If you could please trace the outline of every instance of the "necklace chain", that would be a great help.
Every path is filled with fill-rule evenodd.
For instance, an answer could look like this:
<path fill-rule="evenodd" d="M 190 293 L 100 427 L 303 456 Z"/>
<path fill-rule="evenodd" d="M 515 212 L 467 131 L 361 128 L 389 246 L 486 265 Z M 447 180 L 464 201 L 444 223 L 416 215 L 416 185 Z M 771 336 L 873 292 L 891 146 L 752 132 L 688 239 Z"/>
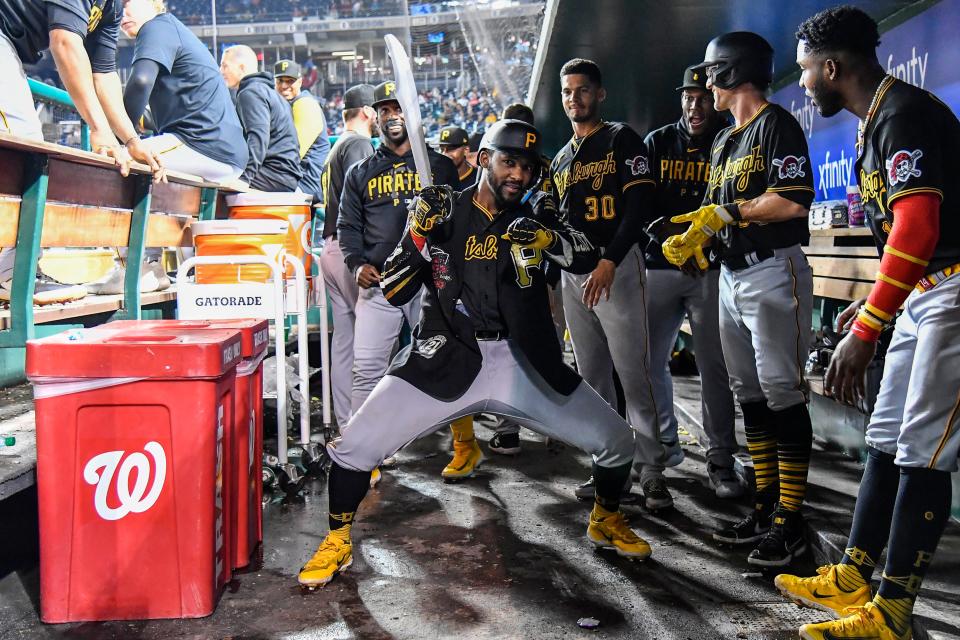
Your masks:
<path fill-rule="evenodd" d="M 858 122 L 857 141 L 857 149 L 858 155 L 862 154 L 864 146 L 864 139 L 867 128 L 878 105 L 879 100 L 886 86 L 893 81 L 893 77 L 886 73 L 875 91 L 866 115 L 864 119 Z"/>

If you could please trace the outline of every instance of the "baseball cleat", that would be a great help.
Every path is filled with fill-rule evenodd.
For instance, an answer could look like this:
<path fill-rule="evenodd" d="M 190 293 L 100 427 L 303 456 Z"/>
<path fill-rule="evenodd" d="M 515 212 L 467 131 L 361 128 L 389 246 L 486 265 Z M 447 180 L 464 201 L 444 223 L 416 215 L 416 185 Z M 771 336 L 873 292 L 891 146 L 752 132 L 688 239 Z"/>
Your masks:
<path fill-rule="evenodd" d="M 488 445 L 491 451 L 503 455 L 518 455 L 521 451 L 519 433 L 504 433 L 495 433 L 493 437 L 489 440 Z"/>
<path fill-rule="evenodd" d="M 629 527 L 623 514 L 619 511 L 606 515 L 599 515 L 596 506 L 591 514 L 586 537 L 599 549 L 614 549 L 618 555 L 632 559 L 642 561 L 648 558 L 652 552 L 650 545 L 640 537 Z"/>
<path fill-rule="evenodd" d="M 800 606 L 816 609 L 830 613 L 837 617 L 842 616 L 845 609 L 853 607 L 864 607 L 871 599 L 870 589 L 868 584 L 852 592 L 845 592 L 838 587 L 836 565 L 828 565 L 818 568 L 816 576 L 806 578 L 785 574 L 776 575 L 774 585 L 783 596 Z"/>
<path fill-rule="evenodd" d="M 733 545 L 742 545 L 759 541 L 769 531 L 771 518 L 769 513 L 765 514 L 753 508 L 748 515 L 738 522 L 728 526 L 713 534 L 713 540 L 720 542 Z"/>
<path fill-rule="evenodd" d="M 328 584 L 336 574 L 341 573 L 352 564 L 352 544 L 347 533 L 346 539 L 334 532 L 329 532 L 313 556 L 301 569 L 298 576 L 298 583 L 311 589 Z"/>
<path fill-rule="evenodd" d="M 369 487 L 372 489 L 378 485 L 382 479 L 382 475 L 379 466 L 372 471 L 370 476 Z"/>
<path fill-rule="evenodd" d="M 786 566 L 806 551 L 807 545 L 803 532 L 803 525 L 799 513 L 778 509 L 773 516 L 771 528 L 752 552 L 748 555 L 747 562 L 753 565 L 765 567 L 779 567 Z"/>
<path fill-rule="evenodd" d="M 454 441 L 453 445 L 454 451 L 454 456 L 450 463 L 442 470 L 441 475 L 445 481 L 455 481 L 472 476 L 477 468 L 481 465 L 484 457 L 481 449 L 475 438 L 462 442 Z"/>
<path fill-rule="evenodd" d="M 912 629 L 908 628 L 903 634 L 899 634 L 889 627 L 880 609 L 872 602 L 868 602 L 862 607 L 852 607 L 844 610 L 845 617 L 825 622 L 813 624 L 806 624 L 800 627 L 799 632 L 800 638 L 808 640 L 912 640 Z"/>
<path fill-rule="evenodd" d="M 662 475 L 656 475 L 645 480 L 642 484 L 642 489 L 644 497 L 644 504 L 647 509 L 651 511 L 656 511 L 673 507 L 674 501 L 668 489 L 665 479 Z"/>

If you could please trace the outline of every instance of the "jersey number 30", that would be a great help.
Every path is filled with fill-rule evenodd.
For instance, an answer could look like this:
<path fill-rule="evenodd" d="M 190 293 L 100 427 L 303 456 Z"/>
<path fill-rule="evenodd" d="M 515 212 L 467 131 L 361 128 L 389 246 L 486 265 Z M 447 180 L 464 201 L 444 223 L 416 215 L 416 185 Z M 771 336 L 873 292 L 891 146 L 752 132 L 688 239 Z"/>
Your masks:
<path fill-rule="evenodd" d="M 585 203 L 587 211 L 584 217 L 585 221 L 594 221 L 601 217 L 607 220 L 616 218 L 614 196 L 610 195 L 605 195 L 600 198 L 593 196 L 585 197 Z"/>

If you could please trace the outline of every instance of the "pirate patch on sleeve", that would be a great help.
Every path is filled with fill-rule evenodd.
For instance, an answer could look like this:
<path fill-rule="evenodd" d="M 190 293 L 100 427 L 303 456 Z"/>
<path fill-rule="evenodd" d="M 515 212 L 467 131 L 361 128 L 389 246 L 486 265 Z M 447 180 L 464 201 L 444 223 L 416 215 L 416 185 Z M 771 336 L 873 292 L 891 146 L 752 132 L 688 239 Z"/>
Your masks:
<path fill-rule="evenodd" d="M 888 184 L 892 187 L 907 181 L 914 177 L 918 178 L 922 176 L 922 172 L 918 165 L 919 160 L 923 157 L 923 151 L 918 149 L 912 151 L 903 149 L 896 152 L 886 160 L 885 164 L 887 173 Z"/>
<path fill-rule="evenodd" d="M 778 179 L 782 180 L 787 179 L 792 180 L 806 176 L 804 169 L 807 157 L 790 155 L 784 157 L 772 160 L 772 165 L 778 170 Z"/>
<path fill-rule="evenodd" d="M 630 171 L 633 176 L 650 175 L 648 159 L 642 155 L 636 155 L 635 157 L 627 159 L 625 162 Z"/>

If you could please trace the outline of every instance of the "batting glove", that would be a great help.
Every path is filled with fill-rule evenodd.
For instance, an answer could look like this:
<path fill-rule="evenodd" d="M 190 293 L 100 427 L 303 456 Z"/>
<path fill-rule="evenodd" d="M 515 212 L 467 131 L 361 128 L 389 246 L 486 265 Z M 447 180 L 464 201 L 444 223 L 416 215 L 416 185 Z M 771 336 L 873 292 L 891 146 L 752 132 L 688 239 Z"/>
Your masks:
<path fill-rule="evenodd" d="M 688 267 L 684 267 L 692 258 L 699 270 L 704 271 L 709 268 L 709 262 L 704 254 L 702 242 L 693 242 L 688 237 L 689 231 L 681 235 L 670 236 L 662 245 L 663 254 L 667 261 L 680 268 L 686 272 Z"/>
<path fill-rule="evenodd" d="M 447 185 L 434 185 L 423 188 L 414 199 L 410 206 L 410 232 L 422 238 L 426 238 L 437 225 L 441 225 L 451 218 L 453 211 L 453 189 Z"/>
<path fill-rule="evenodd" d="M 509 224 L 506 231 L 501 237 L 505 240 L 523 247 L 544 250 L 548 250 L 555 245 L 557 238 L 555 233 L 536 220 L 526 217 L 519 217 Z"/>
<path fill-rule="evenodd" d="M 670 222 L 679 223 L 689 223 L 690 225 L 685 234 L 702 236 L 703 241 L 715 235 L 724 227 L 741 219 L 738 204 L 717 205 L 711 204 L 689 213 L 672 217 Z"/>

